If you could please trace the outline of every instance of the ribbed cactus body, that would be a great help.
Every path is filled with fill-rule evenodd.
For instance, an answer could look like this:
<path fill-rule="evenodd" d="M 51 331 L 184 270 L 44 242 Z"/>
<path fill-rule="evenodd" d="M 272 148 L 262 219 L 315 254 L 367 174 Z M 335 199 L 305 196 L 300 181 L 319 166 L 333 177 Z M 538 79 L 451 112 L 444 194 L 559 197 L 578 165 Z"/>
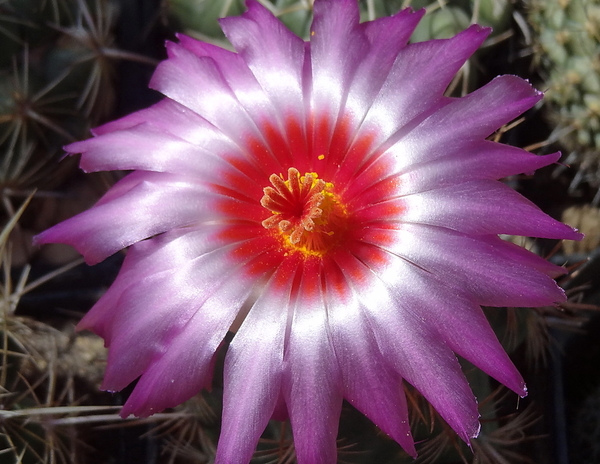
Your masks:
<path fill-rule="evenodd" d="M 555 137 L 569 151 L 564 161 L 578 170 L 572 184 L 572 188 L 577 188 L 583 180 L 596 189 L 600 187 L 600 0 L 532 0 L 529 6 L 529 20 L 536 34 L 535 52 L 546 81 L 546 108 L 548 119 L 556 126 Z M 596 194 L 595 202 L 600 201 L 600 195 Z"/>

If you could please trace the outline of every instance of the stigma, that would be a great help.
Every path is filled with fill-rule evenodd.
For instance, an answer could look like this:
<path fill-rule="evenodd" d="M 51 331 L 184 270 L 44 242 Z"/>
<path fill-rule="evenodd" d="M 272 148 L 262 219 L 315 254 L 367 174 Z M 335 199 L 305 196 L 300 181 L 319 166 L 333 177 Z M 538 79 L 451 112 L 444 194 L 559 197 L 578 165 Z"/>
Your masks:
<path fill-rule="evenodd" d="M 313 172 L 302 174 L 295 168 L 289 167 L 286 180 L 283 175 L 272 174 L 269 178 L 271 185 L 263 189 L 264 195 L 261 200 L 261 205 L 273 214 L 262 222 L 262 226 L 267 229 L 271 229 L 278 235 L 287 251 L 300 252 L 307 256 L 321 256 L 340 244 L 346 229 L 347 217 L 345 209 L 334 192 L 334 185 L 319 178 L 317 174 Z"/>

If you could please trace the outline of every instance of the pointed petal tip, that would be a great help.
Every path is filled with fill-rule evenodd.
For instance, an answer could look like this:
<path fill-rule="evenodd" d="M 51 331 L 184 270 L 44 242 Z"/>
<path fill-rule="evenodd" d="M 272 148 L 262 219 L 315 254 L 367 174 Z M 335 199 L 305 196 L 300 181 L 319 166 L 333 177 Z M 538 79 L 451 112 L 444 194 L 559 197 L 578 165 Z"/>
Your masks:
<path fill-rule="evenodd" d="M 557 151 L 557 152 L 541 155 L 536 155 L 548 160 L 548 164 L 547 165 L 553 164 L 558 162 L 558 160 L 562 157 L 562 153 L 561 151 Z"/>
<path fill-rule="evenodd" d="M 91 256 L 85 256 L 81 249 L 75 244 L 61 237 L 60 232 L 56 233 L 55 229 L 63 223 L 60 223 L 36 235 L 32 239 L 32 244 L 35 246 L 39 246 L 53 244 L 67 245 L 74 248 L 83 256 L 84 260 L 87 265 L 93 265 L 98 264 L 101 260 Z"/>
<path fill-rule="evenodd" d="M 153 415 L 162 411 L 163 410 L 156 410 L 152 407 L 144 409 L 140 408 L 136 409 L 132 406 L 128 406 L 128 402 L 126 402 L 119 414 L 122 419 L 126 419 L 131 416 L 141 419 L 147 418 Z"/>
<path fill-rule="evenodd" d="M 472 433 L 471 433 L 466 437 L 462 437 L 459 433 L 460 438 L 464 441 L 471 451 L 472 452 L 474 453 L 473 445 L 472 444 L 472 440 L 478 438 L 481 430 L 481 424 L 478 420 L 477 426 L 477 430 Z"/>
<path fill-rule="evenodd" d="M 53 227 L 45 230 L 36 235 L 32 238 L 32 242 L 34 246 L 39 246 L 48 244 L 52 243 L 56 243 L 56 241 L 53 237 L 52 230 L 55 228 Z"/>
<path fill-rule="evenodd" d="M 156 413 L 161 412 L 148 407 L 147 411 L 139 408 L 137 410 L 135 407 L 128 405 L 129 401 L 124 405 L 119 414 L 122 419 L 126 419 L 130 416 L 134 416 L 134 417 L 142 419 L 142 418 L 146 418 Z M 107 391 L 111 390 L 104 390 Z"/>
<path fill-rule="evenodd" d="M 65 243 L 61 241 L 60 234 L 57 234 L 56 231 L 57 225 L 49 228 L 43 231 L 36 235 L 32 238 L 32 242 L 34 246 L 38 246 L 50 244 L 61 243 Z"/>
<path fill-rule="evenodd" d="M 461 431 L 457 431 L 458 434 L 463 441 L 471 448 L 471 440 L 476 438 L 480 435 L 481 429 L 480 415 L 478 415 L 475 423 Z"/>
<path fill-rule="evenodd" d="M 466 420 L 461 421 L 461 423 L 454 423 L 454 425 L 449 424 L 454 430 L 457 434 L 466 444 L 470 446 L 470 440 L 476 438 L 479 436 L 481 429 L 481 421 L 480 423 L 481 416 L 477 409 L 475 413 L 470 417 Z M 478 401 L 475 399 L 474 403 L 476 408 L 478 408 Z"/>
<path fill-rule="evenodd" d="M 37 235 L 33 237 L 32 242 L 33 246 L 39 246 L 51 244 L 58 244 L 67 245 L 72 247 L 76 249 L 83 257 L 86 264 L 91 266 L 99 263 L 103 259 L 98 259 L 94 256 L 86 256 L 82 251 L 75 243 L 71 243 L 67 240 L 62 238 L 59 233 L 56 233 L 54 229 L 63 223 L 59 223 L 58 225 L 44 231 Z"/>
<path fill-rule="evenodd" d="M 75 327 L 75 331 L 78 332 L 84 331 L 86 330 L 101 336 L 96 330 L 92 321 L 91 323 L 85 315 L 77 324 Z M 107 347 L 106 343 L 106 339 L 105 342 L 105 347 Z"/>
<path fill-rule="evenodd" d="M 507 387 L 519 396 L 519 398 L 525 398 L 528 394 L 527 387 L 523 379 L 521 378 L 520 380 L 516 382 L 512 385 L 503 382 L 506 387 Z"/>
<path fill-rule="evenodd" d="M 400 444 L 402 448 L 408 455 L 414 459 L 416 459 L 418 455 L 415 446 L 413 437 L 409 434 L 401 440 L 397 437 L 392 438 Z"/>
<path fill-rule="evenodd" d="M 128 385 L 120 385 L 114 381 L 113 377 L 110 373 L 106 373 L 99 388 L 101 391 L 105 391 L 111 393 L 115 393 L 120 391 Z M 124 410 L 127 405 L 127 401 L 124 407 Z M 130 411 L 127 416 L 132 413 Z"/>
<path fill-rule="evenodd" d="M 139 418 L 143 418 L 148 417 L 158 411 L 153 411 L 153 408 L 148 408 L 145 411 L 144 408 L 137 406 L 131 404 L 131 399 L 128 399 L 125 403 L 120 413 L 119 414 L 121 418 L 125 419 L 132 415 Z M 111 391 L 111 389 L 106 389 L 103 382 L 101 389 L 107 391 Z"/>
<path fill-rule="evenodd" d="M 480 434 L 481 428 L 481 424 L 478 416 L 477 422 L 466 427 L 461 429 L 454 428 L 454 430 L 460 439 L 473 451 L 472 444 L 472 440 L 477 438 Z"/>
<path fill-rule="evenodd" d="M 41 233 L 36 235 L 32 238 L 32 242 L 33 246 L 40 246 L 45 244 L 45 242 L 43 240 L 43 232 Z"/>
<path fill-rule="evenodd" d="M 511 90 L 518 95 L 520 99 L 527 100 L 531 99 L 531 103 L 530 107 L 532 107 L 539 101 L 543 99 L 544 93 L 533 86 L 529 80 L 513 74 L 504 74 L 494 77 L 491 82 L 498 81 L 503 81 L 512 88 Z"/>
<path fill-rule="evenodd" d="M 394 17 L 402 15 L 408 16 L 412 15 L 416 15 L 421 17 L 422 18 L 426 13 L 426 8 L 422 7 L 415 10 L 412 6 L 409 6 L 405 8 L 400 10 L 396 13 L 390 16 Z"/>
<path fill-rule="evenodd" d="M 84 141 L 77 141 L 72 143 L 71 143 L 62 147 L 66 154 L 65 156 L 82 153 L 79 147 L 80 147 L 82 143 L 86 142 Z"/>
<path fill-rule="evenodd" d="M 475 31 L 476 33 L 480 33 L 486 36 L 487 37 L 492 32 L 492 28 L 490 27 L 482 26 L 478 24 L 473 24 L 470 26 L 464 31 L 461 33 L 464 33 L 468 31 Z"/>
<path fill-rule="evenodd" d="M 575 228 L 571 228 L 573 233 L 573 238 L 569 238 L 567 239 L 579 241 L 583 239 L 585 236 L 586 235 L 578 231 L 579 230 Z"/>

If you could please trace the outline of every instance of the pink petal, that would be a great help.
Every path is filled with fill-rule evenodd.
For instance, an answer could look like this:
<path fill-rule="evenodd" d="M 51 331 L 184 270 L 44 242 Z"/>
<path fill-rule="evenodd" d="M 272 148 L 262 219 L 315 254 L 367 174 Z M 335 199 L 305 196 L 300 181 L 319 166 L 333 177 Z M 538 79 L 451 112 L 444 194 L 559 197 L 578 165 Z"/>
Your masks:
<path fill-rule="evenodd" d="M 189 352 L 193 347 L 200 362 L 209 362 L 212 354 L 233 322 L 237 312 L 251 292 L 248 277 L 243 272 L 244 262 L 230 262 L 230 249 L 236 245 L 229 245 L 201 255 L 178 267 L 150 275 L 124 290 L 119 299 L 111 330 L 106 333 L 106 343 L 109 348 L 109 357 L 103 388 L 111 391 L 120 390 L 144 372 L 147 378 L 151 372 L 170 371 L 174 361 L 167 355 L 177 346 L 191 345 L 182 352 Z"/>
<path fill-rule="evenodd" d="M 345 101 L 336 120 L 337 109 L 322 110 L 328 105 L 319 104 L 313 118 L 315 143 L 315 156 L 325 152 L 329 162 L 322 175 L 338 177 L 333 168 L 342 161 L 366 113 L 369 109 L 387 77 L 399 51 L 406 46 L 406 42 L 425 10 L 413 14 L 409 8 L 394 16 L 360 24 L 353 34 L 356 37 L 361 37 L 360 41 L 355 41 L 358 48 L 355 69 L 347 73 L 346 84 L 339 83 L 340 91 L 347 87 L 347 94 L 342 94 Z M 362 156 L 368 155 L 364 150 L 360 150 Z M 362 54 L 365 45 L 369 49 Z M 364 33 L 365 40 L 361 39 Z"/>
<path fill-rule="evenodd" d="M 120 271 L 114 283 L 78 324 L 78 330 L 88 329 L 93 331 L 107 340 L 111 339 L 120 298 L 128 288 L 156 274 L 177 269 L 196 258 L 225 245 L 227 241 L 218 239 L 219 234 L 223 231 L 223 226 L 214 225 L 204 225 L 198 229 L 175 229 L 158 236 L 136 243 L 130 247 Z"/>
<path fill-rule="evenodd" d="M 492 180 L 523 173 L 529 173 L 555 162 L 560 158 L 560 153 L 538 156 L 521 149 L 489 141 L 480 141 L 455 152 L 450 151 L 442 157 L 408 166 L 399 172 L 394 172 L 394 160 L 390 154 L 383 155 L 379 160 L 360 172 L 353 182 L 346 197 L 350 200 L 356 198 L 363 202 L 375 202 L 384 200 L 387 195 L 407 195 L 440 188 L 478 179 L 487 179 Z M 385 191 L 385 186 L 394 183 L 399 187 L 389 191 Z M 468 164 L 469 170 L 463 167 Z"/>
<path fill-rule="evenodd" d="M 554 275 L 561 269 L 548 263 L 541 263 L 542 259 L 530 253 L 517 253 L 512 244 L 506 243 L 496 237 L 473 237 L 437 227 L 431 227 L 418 224 L 404 224 L 398 230 L 370 228 L 365 231 L 361 238 L 367 243 L 371 243 L 394 254 L 412 265 L 415 272 L 422 270 L 443 281 L 447 280 L 449 285 L 468 291 L 479 305 L 502 306 L 539 306 L 553 304 L 565 300 L 564 293 L 546 273 Z M 460 259 L 455 258 L 460 250 Z"/>
<path fill-rule="evenodd" d="M 130 175 L 114 186 L 94 207 L 43 232 L 35 237 L 36 244 L 53 243 L 65 243 L 74 247 L 85 257 L 87 264 L 94 264 L 127 246 L 167 230 L 200 222 L 219 215 L 213 208 L 215 194 L 198 182 L 182 176 L 160 173 L 149 173 L 140 171 Z M 124 186 L 125 194 L 121 189 L 120 183 Z"/>
<path fill-rule="evenodd" d="M 477 49 L 489 34 L 490 30 L 475 25 L 450 39 L 429 41 L 411 44 L 401 50 L 376 100 L 370 108 L 363 126 L 363 130 L 377 130 L 379 143 L 384 141 L 416 118 L 423 119 L 439 107 L 444 91 L 458 70 Z"/>
<path fill-rule="evenodd" d="M 220 23 L 227 37 L 248 66 L 263 89 L 283 116 L 293 114 L 302 119 L 303 98 L 304 88 L 302 68 L 304 64 L 305 47 L 302 40 L 289 31 L 284 25 L 256 1 L 248 1 L 248 11 L 239 17 L 229 17 L 221 19 Z"/>
<path fill-rule="evenodd" d="M 404 209 L 401 218 L 402 222 L 413 222 L 445 227 L 465 233 L 477 235 L 496 234 L 506 234 L 550 238 L 578 240 L 583 236 L 570 227 L 559 222 L 548 216 L 532 203 L 507 186 L 499 182 L 487 180 L 478 180 L 405 196 L 399 201 Z M 373 208 L 369 215 L 375 215 L 378 208 Z"/>
<path fill-rule="evenodd" d="M 288 325 L 290 299 L 295 271 L 293 267 L 282 263 L 264 287 L 235 336 L 226 354 L 224 377 L 224 397 L 222 426 L 215 464 L 227 464 L 235 462 L 247 463 L 251 458 L 258 440 L 275 409 L 280 392 L 282 379 L 284 352 L 284 341 Z"/>
<path fill-rule="evenodd" d="M 172 99 L 192 110 L 205 119 L 233 140 L 243 145 L 243 139 L 249 135 L 260 138 L 254 123 L 220 72 L 218 65 L 212 58 L 204 57 L 199 57 L 181 45 L 173 43 L 167 43 L 169 59 L 159 64 L 150 82 L 150 86 Z M 278 167 L 277 159 L 272 159 L 273 166 Z M 221 108 L 228 108 L 225 113 Z M 248 85 L 253 85 L 251 80 Z"/>
<path fill-rule="evenodd" d="M 529 83 L 515 76 L 498 76 L 485 86 L 461 98 L 453 99 L 445 99 L 443 105 L 415 128 L 407 127 L 401 130 L 392 137 L 389 142 L 391 146 L 388 150 L 395 158 L 395 171 L 402 171 L 408 166 L 438 158 L 450 152 L 458 152 L 469 148 L 473 142 L 479 142 L 532 106 L 542 98 L 542 94 L 534 89 Z"/>
<path fill-rule="evenodd" d="M 521 376 L 501 346 L 477 302 L 473 301 L 470 292 L 460 285 L 449 285 L 444 275 L 439 275 L 425 269 L 411 267 L 412 263 L 401 256 L 389 255 L 391 266 L 410 276 L 410 288 L 401 288 L 396 284 L 387 272 L 379 276 L 388 287 L 390 296 L 400 305 L 396 319 L 398 324 L 404 321 L 402 308 L 406 308 L 410 316 L 421 320 L 421 324 L 431 329 L 435 329 L 440 339 L 450 348 L 520 395 L 526 396 L 526 388 Z M 367 313 L 372 316 L 374 312 Z M 374 303 L 370 308 L 375 308 Z"/>
<path fill-rule="evenodd" d="M 346 102 L 345 110 L 362 117 L 370 107 L 381 87 L 386 80 L 399 53 L 405 46 L 416 26 L 425 13 L 424 9 L 414 12 L 409 7 L 392 16 L 379 18 L 373 21 L 361 23 L 359 27 L 363 30 L 369 44 L 369 50 L 360 63 L 351 82 Z"/>
<path fill-rule="evenodd" d="M 380 253 L 375 250 L 366 247 L 355 252 L 356 260 L 344 260 L 342 268 L 347 276 L 361 274 L 361 287 L 370 289 L 368 293 L 358 293 L 365 316 L 374 334 L 383 357 L 401 376 L 418 389 L 465 442 L 478 435 L 479 427 L 476 402 L 454 354 L 427 320 L 432 305 L 428 297 L 431 288 L 425 293 L 420 292 L 410 284 L 417 283 L 418 275 L 404 260 Z M 395 288 L 398 282 L 404 282 L 402 288 Z M 388 261 L 382 270 L 383 260 Z M 364 269 L 365 264 L 369 269 Z"/>
<path fill-rule="evenodd" d="M 148 124 L 160 130 L 205 148 L 215 149 L 225 144 L 228 148 L 236 146 L 233 142 L 220 131 L 192 110 L 172 100 L 167 98 L 149 107 L 130 114 L 122 118 L 107 123 L 92 130 L 95 137 L 121 130 L 130 129 L 141 124 Z M 78 150 L 67 150 L 72 153 L 78 153 Z"/>
<path fill-rule="evenodd" d="M 320 263 L 305 261 L 292 314 L 284 355 L 284 370 L 282 382 L 283 393 L 287 405 L 294 437 L 294 446 L 299 464 L 309 464 L 317 462 L 335 464 L 337 454 L 336 439 L 342 404 L 342 378 L 328 330 L 327 314 L 321 290 L 321 274 Z"/>
<path fill-rule="evenodd" d="M 425 13 L 424 9 L 414 13 L 408 8 L 390 17 L 384 17 L 369 22 L 361 23 L 359 27 L 363 30 L 369 45 L 369 50 L 360 63 L 351 82 L 344 110 L 354 114 L 361 119 L 372 104 L 374 99 L 386 80 L 399 53 L 405 46 L 416 26 Z"/>
<path fill-rule="evenodd" d="M 316 2 L 314 6 L 314 17 L 311 29 L 311 59 L 312 69 L 311 108 L 332 115 L 337 115 L 349 89 L 351 80 L 356 69 L 366 54 L 370 47 L 363 28 L 359 27 L 359 15 L 358 4 L 353 0 L 341 0 L 333 2 Z"/>
<path fill-rule="evenodd" d="M 402 383 L 402 378 L 392 370 L 382 356 L 375 339 L 364 316 L 358 295 L 361 288 L 352 288 L 351 292 L 346 291 L 340 292 L 339 288 L 351 287 L 354 283 L 346 279 L 337 266 L 325 269 L 326 282 L 325 289 L 327 313 L 332 342 L 342 373 L 345 398 L 386 433 L 400 444 L 410 456 L 417 457 L 410 428 L 407 404 Z"/>
<path fill-rule="evenodd" d="M 439 293 L 431 296 L 435 303 L 435 315 L 430 319 L 440 335 L 452 350 L 498 381 L 506 386 L 522 397 L 526 396 L 527 390 L 522 377 L 502 347 L 479 305 L 464 297 L 457 297 L 456 292 L 445 289 L 442 281 L 437 289 Z M 429 292 L 433 285 L 422 285 L 422 290 Z M 452 307 L 448 306 L 448 301 L 452 301 Z"/>
<path fill-rule="evenodd" d="M 468 148 L 457 153 L 450 153 L 440 158 L 427 162 L 416 164 L 408 168 L 401 177 L 403 195 L 444 187 L 449 185 L 477 179 L 486 179 L 493 180 L 524 173 L 530 173 L 556 162 L 561 157 L 560 153 L 549 154 L 543 156 L 535 155 L 524 150 L 506 145 L 488 141 L 483 141 L 479 143 L 474 143 Z M 464 169 L 465 165 L 469 165 L 469 169 Z"/>
<path fill-rule="evenodd" d="M 219 287 L 215 286 L 207 299 L 203 300 L 193 316 L 178 333 L 176 325 L 170 328 L 170 339 L 147 367 L 120 413 L 123 418 L 131 414 L 144 417 L 169 407 L 173 407 L 187 400 L 204 388 L 209 388 L 212 377 L 212 364 L 214 353 L 222 342 L 243 303 L 248 299 L 252 289 L 242 278 L 242 273 L 230 273 Z M 116 352 L 122 355 L 127 352 L 125 344 Z M 123 362 L 121 368 L 131 368 L 137 365 Z M 115 379 L 119 374 L 125 376 L 125 372 L 114 372 Z M 107 370 L 107 382 L 112 378 Z M 148 331 L 149 343 L 153 334 Z M 117 359 L 113 358 L 110 362 L 116 363 Z"/>
<path fill-rule="evenodd" d="M 281 134 L 285 134 L 287 124 L 289 119 L 285 115 L 294 114 L 297 121 L 302 119 L 303 115 L 297 111 L 298 104 L 295 112 L 283 111 L 274 94 L 272 100 L 278 107 L 271 102 L 271 94 L 266 92 L 258 82 L 242 56 L 223 49 L 219 47 L 198 41 L 183 35 L 179 35 L 180 44 L 200 58 L 205 57 L 212 58 L 217 64 L 220 72 L 245 110 L 257 124 L 264 140 L 268 142 L 273 152 L 285 160 L 285 153 L 292 153 L 294 148 L 289 145 L 289 137 L 282 137 Z M 283 81 L 279 78 L 274 80 L 279 84 Z M 292 158 L 285 161 L 293 164 Z"/>
<path fill-rule="evenodd" d="M 197 176 L 205 182 L 209 180 L 215 180 L 215 172 L 221 172 L 225 170 L 231 170 L 231 166 L 223 158 L 204 148 L 161 130 L 147 123 L 143 123 L 133 127 L 108 133 L 80 142 L 76 142 L 64 148 L 71 153 L 82 153 L 80 167 L 87 172 L 110 170 L 138 170 L 164 172 L 186 175 Z M 115 150 L 116 145 L 119 149 Z"/>

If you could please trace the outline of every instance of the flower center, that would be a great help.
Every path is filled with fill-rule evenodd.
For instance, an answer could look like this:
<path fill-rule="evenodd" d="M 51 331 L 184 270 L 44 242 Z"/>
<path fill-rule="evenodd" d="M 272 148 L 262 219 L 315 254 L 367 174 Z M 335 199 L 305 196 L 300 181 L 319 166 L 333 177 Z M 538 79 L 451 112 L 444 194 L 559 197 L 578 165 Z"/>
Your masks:
<path fill-rule="evenodd" d="M 298 170 L 292 167 L 288 169 L 288 177 L 286 181 L 281 175 L 272 174 L 269 179 L 272 185 L 264 188 L 264 195 L 261 200 L 261 205 L 274 214 L 262 222 L 263 227 L 274 230 L 280 235 L 286 248 L 301 252 L 307 256 L 321 256 L 339 243 L 346 229 L 346 222 L 347 214 L 337 197 L 332 191 L 334 187 L 332 183 L 328 183 L 319 178 L 316 173 L 307 173 L 301 176 Z"/>

